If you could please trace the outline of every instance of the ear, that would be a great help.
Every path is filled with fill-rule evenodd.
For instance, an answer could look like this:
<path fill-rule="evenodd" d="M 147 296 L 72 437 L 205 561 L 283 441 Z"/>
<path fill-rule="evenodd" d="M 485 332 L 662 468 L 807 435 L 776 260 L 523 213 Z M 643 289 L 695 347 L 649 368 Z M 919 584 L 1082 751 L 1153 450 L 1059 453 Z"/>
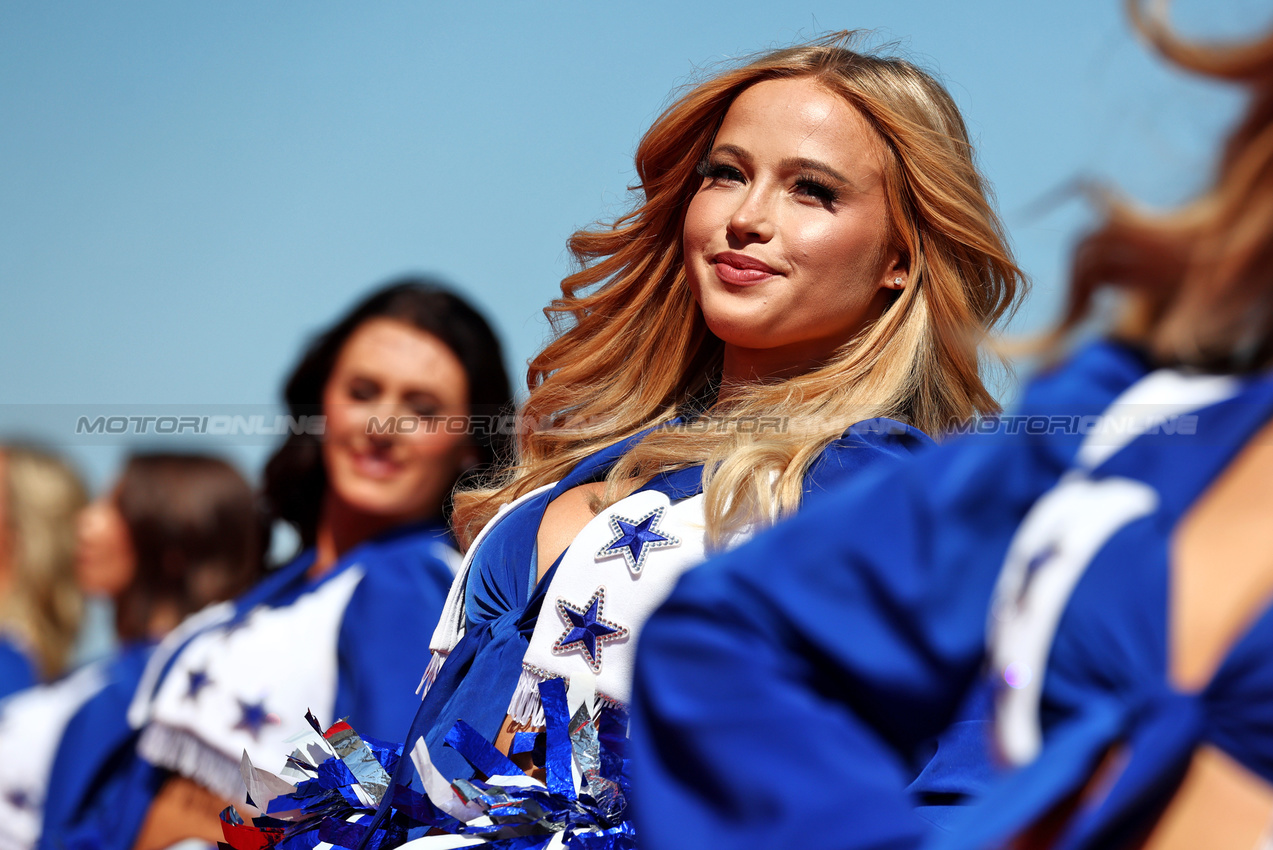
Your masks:
<path fill-rule="evenodd" d="M 885 271 L 883 276 L 882 287 L 889 290 L 901 291 L 910 283 L 910 258 L 897 249 L 891 249 L 886 259 Z"/>

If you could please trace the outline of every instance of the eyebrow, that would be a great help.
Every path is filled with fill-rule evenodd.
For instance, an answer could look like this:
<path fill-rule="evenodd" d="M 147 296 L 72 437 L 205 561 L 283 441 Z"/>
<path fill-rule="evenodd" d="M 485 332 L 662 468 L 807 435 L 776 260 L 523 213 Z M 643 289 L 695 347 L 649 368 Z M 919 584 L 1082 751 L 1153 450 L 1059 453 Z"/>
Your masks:
<path fill-rule="evenodd" d="M 782 160 L 778 165 L 782 168 L 788 170 L 810 170 L 822 173 L 843 184 L 851 184 L 850 180 L 839 172 L 821 161 L 809 158 L 796 157 Z M 732 155 L 749 164 L 753 160 L 748 152 L 738 146 L 730 144 L 723 144 L 713 148 L 712 154 L 724 153 Z"/>

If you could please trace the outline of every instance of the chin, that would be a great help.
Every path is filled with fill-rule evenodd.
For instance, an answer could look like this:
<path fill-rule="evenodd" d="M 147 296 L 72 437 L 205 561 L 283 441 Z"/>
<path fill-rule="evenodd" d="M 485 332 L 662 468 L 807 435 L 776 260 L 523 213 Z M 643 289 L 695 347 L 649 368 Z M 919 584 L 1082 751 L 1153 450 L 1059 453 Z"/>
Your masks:
<path fill-rule="evenodd" d="M 341 502 L 359 512 L 374 514 L 396 513 L 393 508 L 404 501 L 401 495 L 401 487 L 393 482 L 366 479 L 350 474 L 330 482 L 332 489 Z"/>
<path fill-rule="evenodd" d="M 349 509 L 368 517 L 409 519 L 422 518 L 433 513 L 418 497 L 418 489 L 408 486 L 406 482 L 391 482 L 356 479 L 342 482 L 334 487 L 336 493 Z"/>
<path fill-rule="evenodd" d="M 749 322 L 733 321 L 708 322 L 708 329 L 725 344 L 739 349 L 762 350 L 775 347 L 775 337 Z"/>

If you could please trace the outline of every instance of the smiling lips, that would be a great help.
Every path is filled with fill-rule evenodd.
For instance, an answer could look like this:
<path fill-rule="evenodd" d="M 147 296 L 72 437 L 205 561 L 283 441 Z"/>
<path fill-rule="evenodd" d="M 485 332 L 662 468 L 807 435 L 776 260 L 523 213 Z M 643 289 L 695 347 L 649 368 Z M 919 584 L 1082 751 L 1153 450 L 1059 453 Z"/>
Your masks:
<path fill-rule="evenodd" d="M 399 471 L 402 465 L 385 453 L 374 449 L 368 450 L 349 449 L 353 468 L 362 476 L 373 479 L 382 480 L 394 477 Z"/>
<path fill-rule="evenodd" d="M 760 260 L 741 253 L 727 251 L 719 253 L 710 259 L 718 277 L 724 282 L 731 285 L 748 285 L 757 283 L 777 275 L 777 271 Z"/>

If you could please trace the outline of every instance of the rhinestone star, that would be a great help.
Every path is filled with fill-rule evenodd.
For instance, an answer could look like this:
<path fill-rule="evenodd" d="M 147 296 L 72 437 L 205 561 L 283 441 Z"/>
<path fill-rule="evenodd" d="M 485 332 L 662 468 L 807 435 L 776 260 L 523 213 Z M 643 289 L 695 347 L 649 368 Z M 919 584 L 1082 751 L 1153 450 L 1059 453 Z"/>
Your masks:
<path fill-rule="evenodd" d="M 640 574 L 647 555 L 651 550 L 679 545 L 680 541 L 677 537 L 660 532 L 657 527 L 665 512 L 665 508 L 659 507 L 637 520 L 633 520 L 619 516 L 610 517 L 610 527 L 616 536 L 596 554 L 597 560 L 621 554 L 632 574 Z"/>
<path fill-rule="evenodd" d="M 266 710 L 263 700 L 253 703 L 238 699 L 241 716 L 240 721 L 232 728 L 247 731 L 255 740 L 259 740 L 260 731 L 266 725 L 276 725 L 281 722 L 279 718 Z"/>
<path fill-rule="evenodd" d="M 627 637 L 629 629 L 602 617 L 605 599 L 605 587 L 599 587 L 584 608 L 576 606 L 559 597 L 556 603 L 557 611 L 568 628 L 554 644 L 551 650 L 556 654 L 564 654 L 579 649 L 585 661 L 595 673 L 600 673 L 602 664 L 602 652 L 605 643 Z"/>
<path fill-rule="evenodd" d="M 186 696 L 187 699 L 197 699 L 200 692 L 204 687 L 211 683 L 210 678 L 205 670 L 190 670 L 188 673 L 188 688 Z"/>

